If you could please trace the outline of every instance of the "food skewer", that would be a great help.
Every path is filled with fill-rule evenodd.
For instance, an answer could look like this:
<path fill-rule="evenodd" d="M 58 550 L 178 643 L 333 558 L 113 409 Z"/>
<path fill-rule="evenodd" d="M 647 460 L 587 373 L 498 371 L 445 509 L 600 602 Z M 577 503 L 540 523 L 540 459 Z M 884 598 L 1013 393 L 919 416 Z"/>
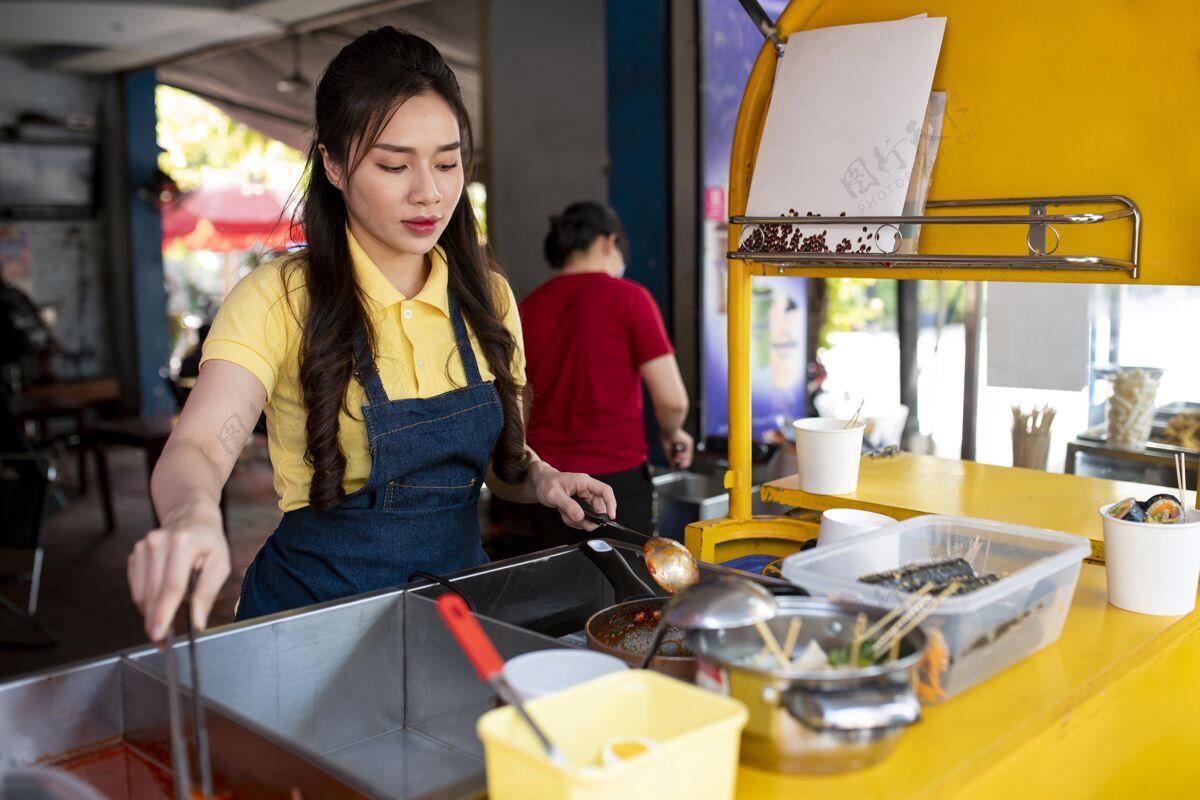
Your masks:
<path fill-rule="evenodd" d="M 794 650 L 800 631 L 802 623 L 800 617 L 792 617 L 789 623 L 789 625 L 783 646 L 783 650 L 788 662 L 788 668 L 791 668 L 794 658 Z"/>
<path fill-rule="evenodd" d="M 864 632 L 864 638 L 873 638 L 894 620 L 921 600 L 924 595 L 933 590 L 935 584 L 927 583 L 911 594 L 902 603 L 878 620 Z"/>
<path fill-rule="evenodd" d="M 784 653 L 773 633 L 765 621 L 761 620 L 756 620 L 755 626 L 767 647 L 774 656 L 782 669 L 786 670 L 790 668 L 790 660 Z"/>
<path fill-rule="evenodd" d="M 854 637 L 851 644 L 849 658 L 849 666 L 853 668 L 858 666 L 859 657 L 863 640 L 863 635 L 865 631 L 867 619 L 865 613 L 859 612 L 856 617 Z"/>
<path fill-rule="evenodd" d="M 930 602 L 916 614 L 910 617 L 907 622 L 902 622 L 894 625 L 873 643 L 873 654 L 876 660 L 887 650 L 892 647 L 893 642 L 898 643 L 938 608 L 941 604 L 958 590 L 961 584 L 957 581 L 951 583 L 943 592 L 932 598 Z"/>
<path fill-rule="evenodd" d="M 861 401 L 856 411 L 848 423 L 844 426 L 843 430 L 849 430 L 857 424 L 862 410 L 865 404 L 865 396 Z"/>
<path fill-rule="evenodd" d="M 1181 521 L 1186 522 L 1186 456 L 1181 453 L 1175 453 L 1175 463 L 1177 486 L 1179 493 L 1180 507 L 1185 510 L 1184 517 Z"/>

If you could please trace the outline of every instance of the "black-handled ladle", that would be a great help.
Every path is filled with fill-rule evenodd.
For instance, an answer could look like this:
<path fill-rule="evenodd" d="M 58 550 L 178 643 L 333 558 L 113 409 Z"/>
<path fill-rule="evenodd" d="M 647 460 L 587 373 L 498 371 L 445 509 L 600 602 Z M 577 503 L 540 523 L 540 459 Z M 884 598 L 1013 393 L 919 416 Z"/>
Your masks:
<path fill-rule="evenodd" d="M 654 581 L 667 592 L 673 594 L 699 581 L 699 570 L 697 562 L 688 549 L 680 543 L 663 537 L 651 536 L 631 529 L 614 521 L 606 514 L 596 511 L 583 499 L 574 497 L 584 513 L 586 519 L 601 527 L 606 527 L 644 539 L 643 552 L 648 572 Z"/>

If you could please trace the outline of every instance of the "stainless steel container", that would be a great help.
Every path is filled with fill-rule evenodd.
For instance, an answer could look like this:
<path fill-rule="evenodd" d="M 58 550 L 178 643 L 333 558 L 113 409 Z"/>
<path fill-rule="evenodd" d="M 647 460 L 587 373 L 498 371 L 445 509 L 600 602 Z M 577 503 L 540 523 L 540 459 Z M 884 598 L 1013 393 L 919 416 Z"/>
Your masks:
<path fill-rule="evenodd" d="M 682 541 L 686 527 L 694 522 L 727 516 L 729 508 L 729 494 L 723 484 L 724 474 L 701 474 L 693 472 L 671 472 L 653 477 L 653 481 L 656 491 L 658 507 L 658 531 L 661 536 Z M 756 515 L 783 515 L 791 508 L 762 500 L 758 484 L 751 488 L 752 500 L 752 513 Z"/>
<path fill-rule="evenodd" d="M 925 636 L 918 628 L 904 638 L 897 661 L 864 668 L 811 671 L 760 668 L 748 665 L 763 648 L 763 640 L 754 627 L 711 631 L 693 631 L 689 638 L 698 660 L 697 683 L 743 701 L 750 713 L 742 739 L 741 762 L 761 769 L 791 773 L 824 774 L 858 770 L 887 758 L 906 728 L 920 719 L 920 707 L 916 694 L 917 666 L 926 648 Z M 826 652 L 848 646 L 852 638 L 857 613 L 864 612 L 871 623 L 885 613 L 877 609 L 807 597 L 780 597 L 780 614 L 769 624 L 777 639 L 783 642 L 792 617 L 802 621 L 797 653 L 814 637 Z"/>

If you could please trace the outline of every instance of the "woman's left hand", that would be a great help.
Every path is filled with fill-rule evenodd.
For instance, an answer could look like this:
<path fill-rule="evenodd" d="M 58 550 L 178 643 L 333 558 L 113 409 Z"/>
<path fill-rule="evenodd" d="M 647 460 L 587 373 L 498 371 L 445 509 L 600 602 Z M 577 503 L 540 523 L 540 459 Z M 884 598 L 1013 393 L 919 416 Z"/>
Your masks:
<path fill-rule="evenodd" d="M 588 531 L 596 529 L 596 525 L 586 520 L 583 510 L 573 498 L 577 496 L 587 502 L 597 511 L 615 519 L 617 507 L 616 500 L 611 487 L 585 474 L 560 472 L 542 461 L 535 461 L 530 467 L 530 476 L 538 503 L 558 510 L 564 523 L 573 528 Z"/>

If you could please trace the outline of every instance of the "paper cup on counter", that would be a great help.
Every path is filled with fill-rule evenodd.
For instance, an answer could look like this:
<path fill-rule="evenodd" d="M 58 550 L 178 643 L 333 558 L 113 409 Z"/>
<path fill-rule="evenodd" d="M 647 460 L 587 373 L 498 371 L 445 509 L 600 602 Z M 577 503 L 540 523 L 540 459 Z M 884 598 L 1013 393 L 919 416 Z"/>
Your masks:
<path fill-rule="evenodd" d="M 830 418 L 806 418 L 795 421 L 799 489 L 807 493 L 835 495 L 852 493 L 856 490 L 865 425 L 860 422 L 847 429 L 847 421 Z"/>
<path fill-rule="evenodd" d="M 1186 523 L 1166 524 L 1134 522 L 1112 518 L 1103 512 L 1113 504 L 1107 504 L 1099 510 L 1103 521 L 1108 600 L 1114 606 L 1137 613 L 1152 615 L 1174 616 L 1188 614 L 1195 608 L 1200 572 L 1200 512 L 1189 508 Z"/>
<path fill-rule="evenodd" d="M 837 508 L 825 510 L 822 514 L 818 536 L 817 547 L 834 545 L 896 523 L 895 519 L 885 515 L 858 509 Z M 899 539 L 895 538 L 859 542 L 855 550 L 859 573 L 866 574 L 895 568 L 899 563 Z"/>
<path fill-rule="evenodd" d="M 855 536 L 896 523 L 895 519 L 882 514 L 858 509 L 846 508 L 834 508 L 822 512 L 817 546 L 825 546 L 839 543 Z"/>
<path fill-rule="evenodd" d="M 609 673 L 627 669 L 629 665 L 614 656 L 593 651 L 569 648 L 529 652 L 515 657 L 506 662 L 503 669 L 504 678 L 524 699 L 530 700 L 577 685 Z"/>

